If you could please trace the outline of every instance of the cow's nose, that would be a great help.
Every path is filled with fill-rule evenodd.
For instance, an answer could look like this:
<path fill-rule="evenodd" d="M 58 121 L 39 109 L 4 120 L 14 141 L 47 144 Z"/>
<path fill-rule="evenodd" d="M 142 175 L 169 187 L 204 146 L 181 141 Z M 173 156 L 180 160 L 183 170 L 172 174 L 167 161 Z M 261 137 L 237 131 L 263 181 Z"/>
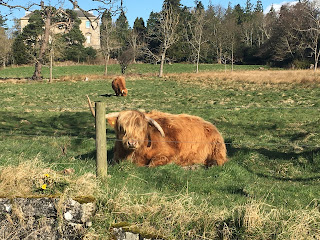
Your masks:
<path fill-rule="evenodd" d="M 137 144 L 137 141 L 130 139 L 132 140 L 128 140 L 127 142 L 128 148 L 133 148 L 131 149 L 136 148 Z"/>

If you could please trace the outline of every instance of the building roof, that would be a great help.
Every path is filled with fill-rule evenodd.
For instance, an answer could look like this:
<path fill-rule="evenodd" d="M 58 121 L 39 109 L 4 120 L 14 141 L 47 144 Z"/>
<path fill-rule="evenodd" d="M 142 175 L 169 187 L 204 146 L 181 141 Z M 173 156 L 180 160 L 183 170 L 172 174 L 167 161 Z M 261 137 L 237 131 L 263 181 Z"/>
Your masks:
<path fill-rule="evenodd" d="M 81 18 L 79 17 L 97 18 L 95 17 L 97 16 L 95 16 L 90 12 L 86 12 L 86 16 L 80 9 L 76 8 L 72 10 L 75 11 L 77 15 L 77 17 Z"/>
<path fill-rule="evenodd" d="M 85 17 L 92 18 L 96 18 L 95 14 L 94 16 L 93 13 L 89 12 L 86 12 L 86 16 L 80 9 L 77 8 L 75 8 L 72 10 L 76 13 L 78 18 L 87 18 Z M 33 12 L 26 11 L 25 14 L 25 16 L 20 19 L 29 19 L 33 13 Z"/>

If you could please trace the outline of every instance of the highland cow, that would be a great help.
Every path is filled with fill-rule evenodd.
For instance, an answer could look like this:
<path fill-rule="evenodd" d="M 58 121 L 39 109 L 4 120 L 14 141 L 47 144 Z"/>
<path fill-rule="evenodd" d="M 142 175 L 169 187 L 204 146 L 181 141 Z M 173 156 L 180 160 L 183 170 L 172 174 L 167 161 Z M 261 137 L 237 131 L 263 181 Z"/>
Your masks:
<path fill-rule="evenodd" d="M 195 164 L 201 164 L 209 167 L 213 165 L 221 166 L 227 161 L 226 148 L 223 137 L 215 126 L 199 117 L 185 114 L 176 115 L 157 111 L 153 111 L 146 113 L 134 110 L 128 110 L 120 112 L 106 114 L 106 118 L 109 124 L 114 127 L 116 135 L 116 140 L 114 148 L 114 160 L 119 161 L 125 159 L 129 160 L 140 166 L 156 166 L 174 163 L 183 166 L 187 166 Z M 89 98 L 88 99 L 90 109 L 93 115 L 95 114 Z"/>
<path fill-rule="evenodd" d="M 126 87 L 125 78 L 121 76 L 120 76 L 116 78 L 112 81 L 112 87 L 115 92 L 116 96 L 127 96 L 128 92 L 127 88 Z"/>

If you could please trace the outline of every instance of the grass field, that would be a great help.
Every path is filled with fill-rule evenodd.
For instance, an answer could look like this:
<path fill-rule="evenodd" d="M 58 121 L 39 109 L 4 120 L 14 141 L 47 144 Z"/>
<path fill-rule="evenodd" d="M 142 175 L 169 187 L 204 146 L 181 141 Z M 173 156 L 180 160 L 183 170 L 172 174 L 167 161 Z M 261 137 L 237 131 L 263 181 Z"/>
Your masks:
<path fill-rule="evenodd" d="M 73 66 L 57 66 L 53 67 L 53 78 L 60 78 L 64 76 L 68 76 L 70 77 L 80 75 L 99 75 L 101 76 L 104 72 L 104 65 L 75 65 Z M 13 67 L 2 69 L 0 72 L 0 79 L 2 78 L 6 79 L 9 78 L 30 78 L 33 74 L 34 70 L 34 66 L 26 66 L 22 67 Z M 126 70 L 126 74 L 157 74 L 159 70 L 159 65 L 147 64 L 130 64 Z M 164 69 L 164 73 L 178 73 L 195 72 L 197 66 L 188 64 L 174 64 L 170 65 L 166 65 Z M 199 66 L 199 71 L 219 71 L 230 70 L 231 66 L 227 65 L 211 64 L 204 64 Z M 234 68 L 236 70 L 255 70 L 261 67 L 267 69 L 269 68 L 265 66 L 253 65 L 235 65 Z M 108 74 L 121 74 L 120 64 L 113 64 L 108 66 Z M 44 65 L 42 73 L 44 78 L 49 79 L 49 67 L 45 66 Z"/>
<path fill-rule="evenodd" d="M 92 74 L 97 80 L 83 81 L 31 82 L 18 84 L 4 81 L 0 84 L 0 132 L 0 183 L 1 195 L 17 196 L 38 194 L 41 183 L 41 174 L 50 171 L 56 184 L 40 194 L 63 194 L 84 195 L 83 191 L 75 190 L 79 179 L 95 173 L 95 139 L 94 120 L 88 109 L 85 95 L 89 95 L 91 100 L 107 102 L 107 112 L 131 109 L 158 110 L 173 113 L 186 113 L 199 116 L 216 125 L 224 137 L 227 145 L 229 161 L 224 166 L 207 169 L 200 167 L 194 170 L 187 170 L 175 165 L 152 168 L 138 167 L 126 162 L 108 166 L 109 179 L 103 183 L 88 177 L 81 183 L 90 186 L 91 190 L 84 191 L 96 198 L 98 203 L 98 212 L 87 234 L 89 239 L 108 238 L 110 225 L 124 224 L 129 228 L 172 239 L 320 239 L 320 233 L 320 113 L 320 75 L 311 71 L 250 71 L 244 67 L 232 73 L 210 72 L 209 66 L 202 66 L 203 74 L 193 74 L 193 66 L 179 65 L 166 66 L 168 74 L 161 79 L 151 74 L 153 66 L 134 66 L 128 69 L 127 84 L 129 91 L 128 97 L 114 97 L 111 85 L 112 77 L 95 76 L 103 73 L 103 66 L 59 67 L 59 77 Z M 0 77 L 6 78 L 31 76 L 26 68 L 0 69 Z M 112 148 L 115 136 L 113 129 L 107 127 L 108 158 L 112 158 Z M 76 171 L 71 176 L 60 176 L 59 172 L 71 168 Z M 117 66 L 112 66 L 110 71 L 116 75 Z M 20 188 L 19 183 L 25 183 Z"/>

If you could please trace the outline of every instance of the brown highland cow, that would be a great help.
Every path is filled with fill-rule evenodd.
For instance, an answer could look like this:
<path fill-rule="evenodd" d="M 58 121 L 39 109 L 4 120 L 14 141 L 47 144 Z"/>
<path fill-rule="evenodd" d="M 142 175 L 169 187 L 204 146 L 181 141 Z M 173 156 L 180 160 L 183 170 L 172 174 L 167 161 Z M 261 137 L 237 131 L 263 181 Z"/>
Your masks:
<path fill-rule="evenodd" d="M 115 92 L 116 96 L 127 96 L 128 92 L 127 87 L 126 89 L 125 78 L 121 76 L 119 76 L 113 80 L 112 83 L 112 87 Z"/>
<path fill-rule="evenodd" d="M 140 166 L 156 166 L 174 163 L 183 166 L 187 166 L 195 164 L 202 164 L 208 167 L 214 165 L 222 165 L 227 161 L 226 148 L 223 137 L 215 126 L 199 117 L 185 114 L 175 115 L 156 111 L 152 111 L 148 113 L 132 110 L 106 114 L 106 118 L 109 124 L 114 127 L 117 139 L 114 148 L 114 160 L 119 161 L 125 159 L 130 160 Z M 94 112 L 89 98 L 88 98 L 90 109 L 94 116 Z"/>

